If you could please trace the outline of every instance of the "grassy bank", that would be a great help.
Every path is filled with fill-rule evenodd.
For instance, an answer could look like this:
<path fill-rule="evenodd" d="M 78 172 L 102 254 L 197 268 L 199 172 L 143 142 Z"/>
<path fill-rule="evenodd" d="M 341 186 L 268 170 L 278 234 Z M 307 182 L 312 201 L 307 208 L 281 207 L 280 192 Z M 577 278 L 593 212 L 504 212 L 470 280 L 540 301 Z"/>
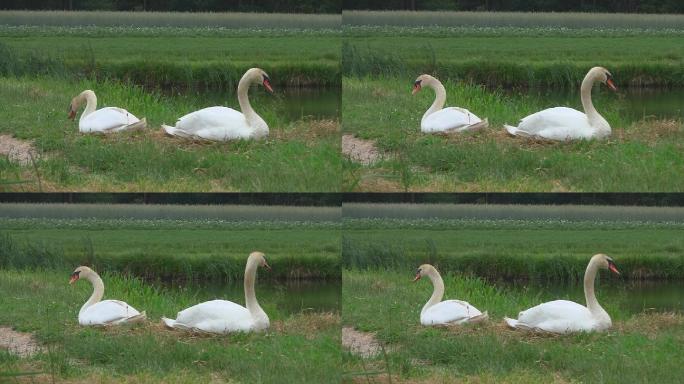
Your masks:
<path fill-rule="evenodd" d="M 340 78 L 339 62 L 340 39 L 338 34 L 331 32 L 289 32 L 242 30 L 207 33 L 204 29 L 152 28 L 147 29 L 92 27 L 18 27 L 0 26 L 0 76 L 49 75 L 72 79 L 106 79 L 133 83 L 155 89 L 213 89 L 234 88 L 246 69 L 256 66 L 268 71 L 275 86 L 339 86 Z"/>
<path fill-rule="evenodd" d="M 602 89 L 594 93 L 595 106 L 613 127 L 611 139 L 603 141 L 556 143 L 523 140 L 509 137 L 501 128 L 504 123 L 516 123 L 523 117 L 551 106 L 548 100 L 531 94 L 511 95 L 442 78 L 448 97 L 447 106 L 458 105 L 489 119 L 489 128 L 473 133 L 447 136 L 425 135 L 420 132 L 420 119 L 434 99 L 434 93 L 427 91 L 412 97 L 409 90 L 415 75 L 409 77 L 345 78 L 343 85 L 343 131 L 365 139 L 373 140 L 384 155 L 380 161 L 368 167 L 344 161 L 344 189 L 370 191 L 554 191 L 615 191 L 680 191 L 683 187 L 678 172 L 684 165 L 680 138 L 684 137 L 684 126 L 681 121 L 646 120 L 629 122 L 619 97 Z M 581 108 L 578 98 L 570 107 Z"/>
<path fill-rule="evenodd" d="M 169 316 L 190 305 L 212 298 L 180 291 L 168 291 L 149 286 L 135 279 L 123 278 L 115 274 L 105 275 L 106 297 L 124 300 L 140 310 L 146 310 L 150 322 L 131 328 L 102 329 L 79 327 L 77 321 L 78 310 L 91 290 L 87 283 L 68 286 L 65 271 L 43 270 L 33 272 L 0 270 L 0 304 L 7 310 L 0 314 L 0 324 L 34 334 L 44 351 L 31 358 L 20 359 L 5 352 L 0 355 L 0 373 L 10 382 L 23 380 L 17 374 L 38 372 L 34 379 L 39 382 L 63 381 L 94 382 L 148 382 L 191 383 L 215 381 L 273 383 L 285 381 L 332 382 L 339 379 L 339 316 L 334 313 L 298 313 L 289 315 L 278 311 L 273 301 L 260 300 L 271 321 L 271 328 L 264 334 L 220 336 L 195 335 L 163 329 L 159 322 L 160 316 Z"/>
<path fill-rule="evenodd" d="M 684 335 L 684 318 L 681 314 L 653 313 L 629 314 L 622 309 L 621 302 L 603 294 L 599 286 L 598 297 L 613 319 L 613 328 L 606 333 L 563 336 L 544 336 L 506 330 L 500 323 L 503 316 L 517 314 L 520 310 L 547 300 L 558 298 L 547 295 L 536 296 L 520 291 L 498 289 L 479 279 L 446 273 L 449 267 L 443 267 L 447 299 L 465 299 L 480 309 L 489 311 L 490 322 L 483 325 L 447 328 L 431 328 L 419 326 L 419 312 L 433 288 L 426 282 L 410 283 L 413 269 L 392 272 L 345 270 L 343 274 L 343 325 L 374 333 L 387 352 L 387 356 L 363 360 L 348 353 L 342 356 L 346 382 L 386 382 L 389 373 L 394 382 L 444 382 L 456 380 L 467 382 L 581 382 L 632 383 L 654 380 L 661 382 L 676 382 L 682 374 L 682 356 L 678 352 L 678 342 Z M 570 296 L 565 298 L 583 303 L 583 297 Z"/>
<path fill-rule="evenodd" d="M 396 76 L 411 79 L 422 73 L 429 73 L 444 78 L 458 79 L 468 83 L 481 84 L 496 88 L 553 86 L 574 88 L 578 87 L 589 68 L 599 65 L 608 68 L 614 76 L 617 87 L 638 87 L 653 86 L 680 87 L 684 85 L 681 74 L 684 70 L 684 50 L 679 43 L 681 35 L 587 36 L 568 36 L 548 34 L 543 30 L 535 34 L 525 35 L 494 34 L 481 36 L 457 35 L 456 39 L 449 33 L 438 36 L 421 36 L 422 32 L 406 32 L 387 35 L 380 33 L 346 38 L 342 51 L 343 75 L 356 77 L 371 76 Z"/>
<path fill-rule="evenodd" d="M 264 275 L 263 279 L 340 279 L 339 228 L 335 223 L 291 222 L 287 223 L 239 222 L 208 222 L 202 219 L 174 220 L 106 220 L 50 219 L 33 220 L 3 219 L 3 229 L 0 239 L 0 266 L 7 268 L 60 268 L 68 271 L 81 264 L 92 265 L 99 271 L 116 272 L 156 280 L 191 280 L 195 279 L 221 281 L 243 279 L 245 257 L 254 250 L 265 252 L 274 272 Z"/>
<path fill-rule="evenodd" d="M 0 106 L 0 113 L 7 117 L 0 123 L 0 133 L 10 134 L 17 138 L 32 141 L 40 156 L 33 164 L 22 166 L 0 158 L 0 189 L 15 191 L 218 191 L 322 191 L 339 191 L 339 123 L 335 120 L 314 120 L 305 117 L 295 121 L 284 120 L 283 116 L 286 105 L 280 97 L 265 97 L 261 89 L 252 90 L 253 105 L 271 128 L 269 139 L 261 141 L 222 143 L 191 142 L 165 136 L 160 130 L 161 123 L 172 123 L 186 113 L 216 104 L 203 98 L 201 93 L 180 97 L 145 91 L 139 87 L 115 82 L 86 80 L 69 81 L 49 78 L 0 79 L 0 97 L 10 101 Z M 140 117 L 145 116 L 149 122 L 146 130 L 107 136 L 79 134 L 77 124 L 66 119 L 66 110 L 71 98 L 84 89 L 95 89 L 101 105 L 124 107 Z M 238 103 L 231 101 L 227 105 L 234 107 Z"/>
<path fill-rule="evenodd" d="M 469 220 L 455 221 L 434 219 L 430 220 L 404 220 L 399 225 L 391 220 L 352 220 L 345 224 L 342 246 L 343 265 L 347 268 L 378 270 L 413 270 L 420 264 L 431 263 L 442 269 L 494 280 L 510 280 L 523 279 L 557 281 L 581 281 L 589 258 L 596 253 L 605 253 L 614 258 L 620 267 L 622 278 L 633 280 L 684 279 L 684 247 L 681 224 L 673 223 L 658 224 L 633 222 L 571 222 L 542 220 L 533 222 L 510 220 Z"/>

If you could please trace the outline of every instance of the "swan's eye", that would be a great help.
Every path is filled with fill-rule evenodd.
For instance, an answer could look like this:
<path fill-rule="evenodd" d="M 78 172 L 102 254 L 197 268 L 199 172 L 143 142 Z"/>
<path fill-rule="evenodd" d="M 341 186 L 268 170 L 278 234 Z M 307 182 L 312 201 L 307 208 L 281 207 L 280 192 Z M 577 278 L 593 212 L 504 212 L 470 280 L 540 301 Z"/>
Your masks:
<path fill-rule="evenodd" d="M 418 86 L 417 87 L 421 86 L 422 80 L 416 80 L 414 84 L 414 86 Z"/>

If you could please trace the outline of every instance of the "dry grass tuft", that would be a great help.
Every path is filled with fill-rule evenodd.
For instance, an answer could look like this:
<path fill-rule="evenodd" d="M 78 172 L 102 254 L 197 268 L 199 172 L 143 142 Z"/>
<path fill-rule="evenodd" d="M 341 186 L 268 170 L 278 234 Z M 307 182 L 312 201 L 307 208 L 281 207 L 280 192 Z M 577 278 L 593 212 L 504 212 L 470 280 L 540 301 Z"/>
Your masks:
<path fill-rule="evenodd" d="M 290 140 L 302 140 L 309 144 L 313 145 L 316 141 L 324 138 L 339 137 L 340 131 L 340 125 L 339 121 L 333 120 L 301 120 L 286 129 L 282 128 L 271 129 L 269 136 L 269 140 L 285 141 Z"/>
<path fill-rule="evenodd" d="M 637 140 L 642 141 L 652 146 L 666 138 L 684 137 L 684 125 L 681 121 L 675 120 L 643 120 L 633 124 L 628 128 L 618 128 L 614 129 L 612 134 L 613 140 L 617 140 L 621 142 L 625 142 Z"/>
<path fill-rule="evenodd" d="M 329 313 L 300 313 L 292 316 L 284 320 L 275 321 L 272 325 L 272 329 L 279 333 L 294 334 L 304 335 L 308 339 L 314 339 L 317 333 L 332 329 L 339 329 L 340 322 L 340 318 L 339 314 L 327 312 Z"/>

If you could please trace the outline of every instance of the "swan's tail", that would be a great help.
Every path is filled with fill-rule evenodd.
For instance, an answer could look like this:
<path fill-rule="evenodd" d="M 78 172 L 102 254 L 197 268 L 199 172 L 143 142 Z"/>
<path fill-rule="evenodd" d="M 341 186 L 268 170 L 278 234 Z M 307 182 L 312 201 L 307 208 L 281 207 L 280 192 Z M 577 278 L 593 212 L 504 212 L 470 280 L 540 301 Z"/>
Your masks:
<path fill-rule="evenodd" d="M 468 322 L 471 323 L 478 323 L 485 322 L 489 319 L 487 310 L 479 315 L 469 318 Z"/>
<path fill-rule="evenodd" d="M 147 122 L 145 117 L 144 117 L 135 123 L 133 123 L 123 127 L 122 130 L 128 130 L 143 129 L 147 127 Z"/>
<path fill-rule="evenodd" d="M 468 132 L 469 131 L 473 131 L 489 127 L 488 118 L 484 118 L 483 120 L 477 123 L 471 125 L 467 127 Z"/>
<path fill-rule="evenodd" d="M 514 329 L 518 327 L 519 323 L 517 319 L 513 319 L 506 317 L 504 317 L 504 321 L 508 327 L 509 326 L 510 328 L 514 328 Z"/>
<path fill-rule="evenodd" d="M 512 126 L 504 124 L 503 126 L 510 135 L 516 136 L 522 131 L 519 131 L 517 127 Z"/>
<path fill-rule="evenodd" d="M 175 319 L 171 319 L 164 317 L 161 318 L 163 324 L 167 327 L 171 328 L 175 328 L 176 326 L 176 321 Z"/>
<path fill-rule="evenodd" d="M 186 132 L 181 129 L 166 125 L 162 124 L 161 126 L 168 135 L 180 137 L 185 138 L 193 138 L 194 136 Z"/>

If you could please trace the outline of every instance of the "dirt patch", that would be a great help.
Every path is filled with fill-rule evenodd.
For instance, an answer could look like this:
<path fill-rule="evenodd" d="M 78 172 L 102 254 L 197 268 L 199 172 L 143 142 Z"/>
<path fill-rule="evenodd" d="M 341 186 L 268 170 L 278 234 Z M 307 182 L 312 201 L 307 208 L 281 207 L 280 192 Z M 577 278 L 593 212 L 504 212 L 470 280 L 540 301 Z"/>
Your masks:
<path fill-rule="evenodd" d="M 21 165 L 25 166 L 31 164 L 31 161 L 37 159 L 38 155 L 36 150 L 30 142 L 17 139 L 9 135 L 0 135 L 0 156 L 8 157 L 10 161 L 19 163 Z"/>
<path fill-rule="evenodd" d="M 342 327 L 342 346 L 347 349 L 353 354 L 357 355 L 363 358 L 371 358 L 377 356 L 381 351 L 380 345 L 379 343 L 373 334 L 358 331 L 350 327 Z"/>
<path fill-rule="evenodd" d="M 42 351 L 41 347 L 31 334 L 27 333 L 18 332 L 8 327 L 0 327 L 0 348 L 6 349 L 11 353 L 20 357 L 30 357 Z"/>
<path fill-rule="evenodd" d="M 379 160 L 380 158 L 380 154 L 373 141 L 365 140 L 354 137 L 353 135 L 346 134 L 342 136 L 342 151 L 344 155 L 348 157 L 353 161 L 360 163 L 364 165 L 369 165 Z"/>

